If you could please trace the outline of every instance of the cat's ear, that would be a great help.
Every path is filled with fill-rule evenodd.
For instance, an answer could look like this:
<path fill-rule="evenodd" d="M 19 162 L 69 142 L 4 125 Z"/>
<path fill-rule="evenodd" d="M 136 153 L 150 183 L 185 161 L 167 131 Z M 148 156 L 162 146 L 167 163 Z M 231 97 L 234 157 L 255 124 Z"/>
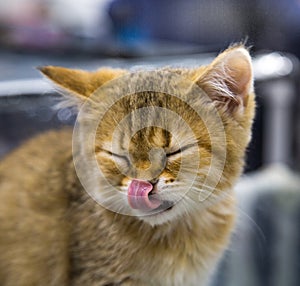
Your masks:
<path fill-rule="evenodd" d="M 253 76 L 251 58 L 247 49 L 242 46 L 235 46 L 226 50 L 218 56 L 217 56 L 215 60 L 203 70 L 199 70 L 199 74 L 196 80 L 197 84 L 205 91 L 210 98 L 216 102 L 218 106 L 222 106 L 230 111 L 234 111 L 239 107 L 247 105 L 248 97 L 253 91 Z"/>
<path fill-rule="evenodd" d="M 52 81 L 59 89 L 63 94 L 73 95 L 80 99 L 84 100 L 88 97 L 98 88 L 105 83 L 115 78 L 120 76 L 126 72 L 124 70 L 116 69 L 104 68 L 94 72 L 90 72 L 76 69 L 70 69 L 61 67 L 53 66 L 38 67 L 42 74 Z"/>

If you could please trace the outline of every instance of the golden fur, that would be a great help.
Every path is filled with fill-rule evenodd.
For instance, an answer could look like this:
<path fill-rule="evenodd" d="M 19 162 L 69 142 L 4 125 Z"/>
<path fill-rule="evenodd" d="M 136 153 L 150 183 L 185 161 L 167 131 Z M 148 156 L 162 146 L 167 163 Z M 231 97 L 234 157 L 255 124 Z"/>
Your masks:
<path fill-rule="evenodd" d="M 251 60 L 247 50 L 242 46 L 234 46 L 222 53 L 210 65 L 190 70 L 179 69 L 169 70 L 199 85 L 209 96 L 217 107 L 224 126 L 227 142 L 218 142 L 220 146 L 226 144 L 226 158 L 222 176 L 213 193 L 203 202 L 196 199 L 200 196 L 195 189 L 190 192 L 170 210 L 161 214 L 140 217 L 117 214 L 96 203 L 85 191 L 77 178 L 72 159 L 72 131 L 67 129 L 49 132 L 32 139 L 6 157 L 0 164 L 0 282 L 2 286 L 88 285 L 92 286 L 107 285 L 206 285 L 228 243 L 234 226 L 235 212 L 235 199 L 231 188 L 242 171 L 245 150 L 250 139 L 255 106 L 252 77 Z M 207 129 L 191 108 L 170 95 L 144 92 L 125 97 L 115 105 L 113 111 L 108 111 L 97 130 L 95 152 L 100 166 L 112 185 L 117 186 L 122 191 L 126 190 L 131 178 L 120 173 L 113 162 L 111 151 L 122 152 L 122 142 L 112 150 L 107 150 L 107 145 L 112 139 L 112 131 L 117 126 L 112 122 L 117 122 L 133 109 L 158 105 L 178 113 L 193 130 L 197 139 L 197 148 L 192 148 L 170 158 L 158 177 L 160 186 L 171 188 L 182 183 L 178 177 L 181 155 L 192 161 L 196 152 L 200 152 L 198 183 L 202 183 L 209 167 L 212 147 Z M 40 70 L 61 89 L 71 95 L 79 105 L 103 84 L 128 73 L 124 70 L 102 69 L 93 73 L 56 67 L 44 67 Z M 131 138 L 129 149 L 133 163 L 142 172 L 131 174 L 136 178 L 150 179 L 154 176 L 145 172 L 151 163 L 147 154 L 153 148 L 162 148 L 168 153 L 175 151 L 172 140 L 172 134 L 154 126 L 142 129 Z M 178 136 L 185 136 L 185 130 L 178 130 Z M 127 129 L 120 132 L 120 138 L 126 136 Z"/>

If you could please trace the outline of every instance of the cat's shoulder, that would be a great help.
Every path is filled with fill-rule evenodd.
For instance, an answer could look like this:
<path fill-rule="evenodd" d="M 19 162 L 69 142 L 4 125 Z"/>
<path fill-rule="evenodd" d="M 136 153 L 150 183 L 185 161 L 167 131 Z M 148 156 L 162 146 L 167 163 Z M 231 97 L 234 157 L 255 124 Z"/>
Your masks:
<path fill-rule="evenodd" d="M 36 165 L 36 163 L 41 163 L 64 157 L 72 150 L 72 128 L 64 128 L 60 130 L 51 130 L 37 135 L 33 137 L 26 141 L 17 148 L 3 158 L 0 163 L 0 173 L 3 173 L 8 168 L 12 167 L 17 168 L 18 166 L 22 168 Z"/>
<path fill-rule="evenodd" d="M 72 128 L 65 128 L 60 130 L 54 130 L 43 133 L 31 138 L 2 159 L 0 163 L 0 194 L 5 192 L 9 189 L 15 189 L 31 190 L 37 188 L 41 190 L 44 189 L 45 191 L 49 188 L 58 188 L 64 181 L 73 179 L 68 179 L 71 175 L 73 178 L 72 149 Z"/>

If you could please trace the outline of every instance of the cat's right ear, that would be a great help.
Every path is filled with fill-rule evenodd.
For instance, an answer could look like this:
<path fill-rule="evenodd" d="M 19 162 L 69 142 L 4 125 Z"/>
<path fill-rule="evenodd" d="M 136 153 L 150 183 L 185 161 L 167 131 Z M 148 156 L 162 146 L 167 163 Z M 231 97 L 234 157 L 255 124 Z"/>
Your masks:
<path fill-rule="evenodd" d="M 239 109 L 243 109 L 247 104 L 249 95 L 253 92 L 253 75 L 251 59 L 249 52 L 244 46 L 238 45 L 229 48 L 222 53 L 209 65 L 203 69 L 200 69 L 198 74 L 196 76 L 196 82 L 218 106 L 225 108 L 228 112 L 233 112 Z"/>
<path fill-rule="evenodd" d="M 53 82 L 58 89 L 60 93 L 64 95 L 73 96 L 80 101 L 84 101 L 97 89 L 105 83 L 124 74 L 126 71 L 118 69 L 105 68 L 92 72 L 76 69 L 71 69 L 62 67 L 54 66 L 44 66 L 37 68 L 41 73 Z"/>

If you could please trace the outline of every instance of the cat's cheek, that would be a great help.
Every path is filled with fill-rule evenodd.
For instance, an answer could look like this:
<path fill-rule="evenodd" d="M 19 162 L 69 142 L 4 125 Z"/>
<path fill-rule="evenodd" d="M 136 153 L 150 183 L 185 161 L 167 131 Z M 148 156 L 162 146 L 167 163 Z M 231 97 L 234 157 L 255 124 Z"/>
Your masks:
<path fill-rule="evenodd" d="M 178 176 L 180 171 L 181 165 L 181 158 L 177 158 L 176 160 L 168 160 L 167 164 L 165 169 L 160 176 L 161 177 L 165 178 L 167 184 L 168 183 L 172 183 L 172 179 L 174 182 Z"/>
<path fill-rule="evenodd" d="M 99 168 L 99 173 L 100 171 L 106 180 L 106 182 L 115 187 L 118 187 L 122 185 L 122 181 L 124 177 L 124 176 L 120 171 L 120 170 L 113 160 L 109 159 L 110 158 L 100 157 L 98 156 L 97 160 Z"/>

